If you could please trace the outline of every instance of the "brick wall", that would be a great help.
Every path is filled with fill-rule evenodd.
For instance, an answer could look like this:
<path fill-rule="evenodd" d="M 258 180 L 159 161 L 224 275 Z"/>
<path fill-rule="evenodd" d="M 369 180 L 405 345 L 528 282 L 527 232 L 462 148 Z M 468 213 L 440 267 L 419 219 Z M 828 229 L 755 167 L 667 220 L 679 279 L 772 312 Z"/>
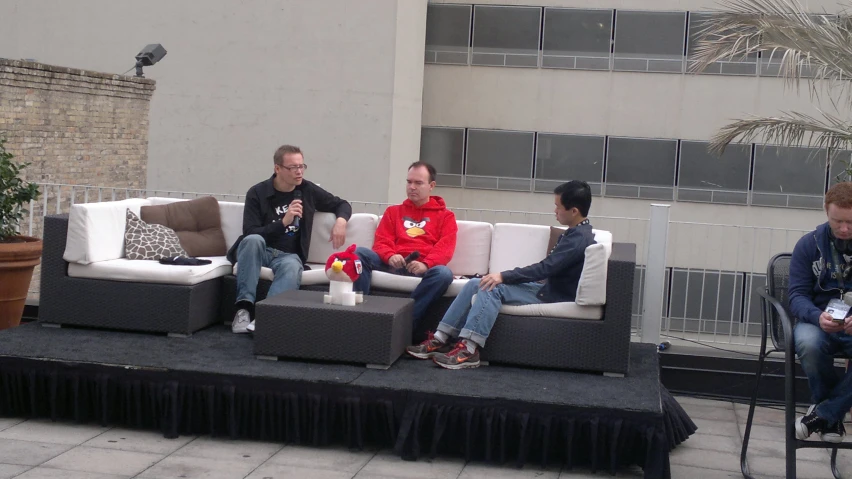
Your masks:
<path fill-rule="evenodd" d="M 0 59 L 0 134 L 7 138 L 7 150 L 15 156 L 15 161 L 32 163 L 23 173 L 28 181 L 58 185 L 43 188 L 41 200 L 33 207 L 32 235 L 41 237 L 41 218 L 46 200 L 48 213 L 67 212 L 71 202 L 97 201 L 99 191 L 71 185 L 105 186 L 142 190 L 146 187 L 149 114 L 150 100 L 156 86 L 153 80 L 60 67 L 31 62 Z M 37 271 L 29 290 L 37 293 L 39 277 Z M 100 190 L 103 200 L 111 199 L 115 190 Z M 142 194 L 117 190 L 117 198 Z M 30 229 L 29 223 L 21 224 L 21 232 L 26 235 Z"/>

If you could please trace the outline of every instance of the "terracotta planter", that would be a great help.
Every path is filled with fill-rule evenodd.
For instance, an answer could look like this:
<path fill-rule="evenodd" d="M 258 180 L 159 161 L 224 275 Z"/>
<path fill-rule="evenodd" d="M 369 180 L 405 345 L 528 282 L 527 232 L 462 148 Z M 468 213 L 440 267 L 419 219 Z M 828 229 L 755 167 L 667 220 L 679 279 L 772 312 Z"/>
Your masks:
<path fill-rule="evenodd" d="M 34 267 L 40 263 L 43 243 L 40 239 L 26 236 L 16 236 L 11 238 L 12 242 L 0 242 L 0 329 L 15 327 L 19 325 L 27 297 Z"/>

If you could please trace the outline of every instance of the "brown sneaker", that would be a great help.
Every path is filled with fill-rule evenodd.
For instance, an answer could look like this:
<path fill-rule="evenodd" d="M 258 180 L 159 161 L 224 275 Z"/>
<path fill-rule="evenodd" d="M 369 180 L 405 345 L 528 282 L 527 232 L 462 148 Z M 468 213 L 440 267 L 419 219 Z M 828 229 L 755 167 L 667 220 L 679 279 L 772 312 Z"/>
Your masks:
<path fill-rule="evenodd" d="M 405 351 L 412 356 L 419 359 L 428 359 L 438 354 L 445 354 L 453 349 L 452 345 L 448 343 L 444 343 L 437 339 L 432 332 L 429 332 L 426 340 L 417 345 L 408 346 Z"/>
<path fill-rule="evenodd" d="M 471 353 L 467 350 L 466 340 L 460 340 L 452 350 L 445 354 L 437 354 L 431 359 L 439 366 L 448 369 L 452 369 L 475 368 L 480 366 L 480 361 L 479 348 L 476 348 L 475 352 Z"/>

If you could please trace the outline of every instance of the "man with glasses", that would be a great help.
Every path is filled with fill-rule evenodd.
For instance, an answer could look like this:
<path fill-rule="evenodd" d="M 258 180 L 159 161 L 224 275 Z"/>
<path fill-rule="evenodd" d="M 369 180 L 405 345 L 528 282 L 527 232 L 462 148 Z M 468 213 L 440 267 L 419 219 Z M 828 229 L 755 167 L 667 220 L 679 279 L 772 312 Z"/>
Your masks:
<path fill-rule="evenodd" d="M 304 264 L 308 256 L 314 212 L 332 212 L 337 218 L 332 230 L 330 241 L 336 250 L 345 243 L 347 221 L 351 215 L 351 205 L 346 201 L 326 191 L 302 176 L 307 168 L 302 151 L 297 146 L 283 145 L 274 154 L 274 174 L 268 179 L 251 187 L 246 195 L 243 217 L 243 234 L 228 251 L 228 259 L 233 263 L 237 263 L 237 311 L 232 323 L 232 332 L 237 333 L 254 332 L 254 308 L 261 267 L 268 267 L 274 272 L 274 278 L 267 297 L 271 297 L 286 291 L 299 288 Z"/>

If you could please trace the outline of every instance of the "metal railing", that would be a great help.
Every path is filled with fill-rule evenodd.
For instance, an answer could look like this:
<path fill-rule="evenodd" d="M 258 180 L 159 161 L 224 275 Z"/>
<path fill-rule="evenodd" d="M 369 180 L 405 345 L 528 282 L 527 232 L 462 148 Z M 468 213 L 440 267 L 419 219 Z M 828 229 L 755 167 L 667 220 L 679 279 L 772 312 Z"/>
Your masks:
<path fill-rule="evenodd" d="M 779 252 L 790 251 L 806 230 L 694 222 L 669 221 L 662 309 L 661 335 L 703 342 L 750 346 L 756 345 L 759 340 L 760 317 L 753 290 L 765 286 L 765 270 L 768 259 Z M 20 226 L 20 233 L 35 236 L 42 236 L 42 217 L 46 214 L 67 213 L 74 204 L 159 196 L 188 199 L 205 196 L 213 196 L 222 201 L 242 202 L 245 195 L 45 183 L 39 185 L 42 195 L 38 201 L 30 204 L 29 213 Z M 647 218 L 591 216 L 595 228 L 610 231 L 615 241 L 637 244 L 637 268 L 633 298 L 633 320 L 634 334 L 640 334 L 645 282 L 645 262 L 647 256 L 650 224 Z M 553 213 L 494 209 L 452 208 L 458 219 L 495 223 L 504 222 L 545 225 L 555 225 Z M 350 201 L 355 212 L 381 214 L 389 204 L 379 202 Z M 34 296 L 38 295 L 39 277 L 37 271 L 30 289 Z"/>

